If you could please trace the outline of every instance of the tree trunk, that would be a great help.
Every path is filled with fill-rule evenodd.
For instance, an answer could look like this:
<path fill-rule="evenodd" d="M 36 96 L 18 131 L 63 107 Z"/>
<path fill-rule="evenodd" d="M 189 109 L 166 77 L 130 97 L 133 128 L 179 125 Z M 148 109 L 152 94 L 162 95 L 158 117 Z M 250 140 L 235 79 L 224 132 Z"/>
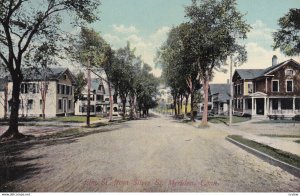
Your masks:
<path fill-rule="evenodd" d="M 185 115 L 187 115 L 188 101 L 189 95 L 188 93 L 185 97 L 186 101 L 185 99 Z"/>
<path fill-rule="evenodd" d="M 183 108 L 182 110 L 183 106 L 183 95 L 181 93 L 180 98 L 180 109 L 183 113 Z"/>
<path fill-rule="evenodd" d="M 177 100 L 176 96 L 173 96 L 174 101 L 173 99 L 174 109 L 174 115 L 177 116 L 177 107 L 176 109 L 177 105 L 176 102 L 177 104 Z"/>
<path fill-rule="evenodd" d="M 193 121 L 195 121 L 194 118 L 195 120 L 194 113 L 194 92 L 192 92 L 191 95 L 191 112 L 190 110 L 191 116 L 191 121 L 195 122 Z"/>
<path fill-rule="evenodd" d="M 108 82 L 109 97 L 110 106 L 109 115 L 109 119 L 110 123 L 112 120 L 113 106 L 113 97 L 111 92 L 112 88 L 111 90 L 111 84 L 112 83 Z"/>
<path fill-rule="evenodd" d="M 129 101 L 130 107 L 130 115 L 129 116 L 131 117 L 129 117 L 131 121 L 133 118 L 133 109 L 134 111 L 133 106 L 133 96 L 131 96 Z"/>
<path fill-rule="evenodd" d="M 13 87 L 11 105 L 11 110 L 9 122 L 9 126 L 8 130 L 4 133 L 2 134 L 0 138 L 20 138 L 24 137 L 24 135 L 20 133 L 19 134 L 18 125 L 18 121 L 19 109 L 20 101 L 19 97 L 20 93 L 20 88 L 21 80 L 18 78 L 14 78 L 13 81 Z"/>
<path fill-rule="evenodd" d="M 208 121 L 208 88 L 209 82 L 207 78 L 205 78 L 203 79 L 204 95 L 204 106 L 202 118 L 202 123 L 200 123 L 204 126 L 206 126 Z"/>
<path fill-rule="evenodd" d="M 180 96 L 178 100 L 177 100 L 178 114 L 179 116 L 181 114 L 180 103 Z"/>
<path fill-rule="evenodd" d="M 4 118 L 6 121 L 7 117 L 7 113 L 8 105 L 7 107 L 8 99 L 8 80 L 5 85 L 4 94 Z"/>
<path fill-rule="evenodd" d="M 125 120 L 126 110 L 126 98 L 123 98 L 122 101 L 123 106 L 122 110 L 123 114 L 123 120 Z"/>

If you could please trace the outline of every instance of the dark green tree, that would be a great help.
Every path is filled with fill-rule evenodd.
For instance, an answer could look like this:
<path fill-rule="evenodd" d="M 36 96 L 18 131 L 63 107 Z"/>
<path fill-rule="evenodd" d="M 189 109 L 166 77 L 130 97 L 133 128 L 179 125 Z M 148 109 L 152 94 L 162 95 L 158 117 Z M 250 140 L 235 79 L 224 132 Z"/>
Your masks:
<path fill-rule="evenodd" d="M 247 57 L 245 47 L 238 44 L 238 39 L 245 39 L 247 33 L 250 29 L 250 27 L 245 21 L 242 14 L 236 9 L 236 0 L 192 0 L 192 4 L 186 7 L 186 16 L 191 26 L 192 31 L 189 35 L 191 36 L 191 51 L 196 60 L 195 62 L 198 67 L 198 71 L 204 90 L 204 109 L 202 119 L 202 125 L 207 125 L 208 109 L 208 91 L 209 83 L 212 79 L 214 71 L 222 69 L 229 56 L 233 55 L 237 55 L 237 59 L 241 62 L 246 61 Z"/>
<path fill-rule="evenodd" d="M 280 28 L 277 32 L 273 33 L 274 43 L 273 49 L 281 48 L 279 49 L 286 55 L 290 56 L 299 55 L 300 53 L 300 9 L 290 9 L 288 13 L 284 16 L 279 19 L 278 23 L 280 27 Z"/>
<path fill-rule="evenodd" d="M 76 22 L 76 24 L 80 24 L 97 20 L 95 12 L 100 4 L 99 0 L 71 0 L 42 0 L 38 1 L 30 0 L 2 0 L 0 3 L 0 57 L 4 65 L 7 69 L 11 77 L 13 83 L 11 109 L 9 128 L 0 138 L 14 138 L 23 137 L 23 135 L 19 133 L 18 125 L 20 85 L 23 80 L 23 69 L 25 65 L 24 57 L 29 56 L 33 53 L 38 51 L 44 47 L 54 49 L 58 48 L 53 45 L 62 43 L 60 38 L 63 38 L 60 26 L 62 24 L 63 20 L 62 14 L 64 14 L 64 19 L 68 14 L 71 22 Z"/>

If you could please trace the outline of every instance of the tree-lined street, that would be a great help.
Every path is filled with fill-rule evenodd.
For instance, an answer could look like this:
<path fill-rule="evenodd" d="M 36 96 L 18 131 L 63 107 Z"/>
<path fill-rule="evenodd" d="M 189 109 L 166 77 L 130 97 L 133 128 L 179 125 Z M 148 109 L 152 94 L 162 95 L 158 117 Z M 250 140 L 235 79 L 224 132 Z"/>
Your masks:
<path fill-rule="evenodd" d="M 300 179 L 275 166 L 273 166 L 225 140 L 228 133 L 215 128 L 199 129 L 187 124 L 177 122 L 167 117 L 157 116 L 145 120 L 131 121 L 112 127 L 104 132 L 71 139 L 65 138 L 52 143 L 40 143 L 31 145 L 15 157 L 17 165 L 27 168 L 23 174 L 7 185 L 22 191 L 108 191 L 252 191 L 299 191 Z"/>

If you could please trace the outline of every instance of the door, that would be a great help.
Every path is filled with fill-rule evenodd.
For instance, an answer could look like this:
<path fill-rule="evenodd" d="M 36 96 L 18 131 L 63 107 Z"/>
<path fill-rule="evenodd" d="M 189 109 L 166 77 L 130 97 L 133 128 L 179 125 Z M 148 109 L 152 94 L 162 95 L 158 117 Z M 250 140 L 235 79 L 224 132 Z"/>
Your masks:
<path fill-rule="evenodd" d="M 257 98 L 256 101 L 256 114 L 259 115 L 264 115 L 264 98 Z"/>

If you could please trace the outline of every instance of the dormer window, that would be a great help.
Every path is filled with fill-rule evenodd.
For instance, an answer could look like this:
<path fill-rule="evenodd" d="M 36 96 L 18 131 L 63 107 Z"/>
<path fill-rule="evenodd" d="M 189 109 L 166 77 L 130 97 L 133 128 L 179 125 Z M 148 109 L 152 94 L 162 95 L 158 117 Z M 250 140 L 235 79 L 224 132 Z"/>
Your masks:
<path fill-rule="evenodd" d="M 288 76 L 293 76 L 294 74 L 294 70 L 290 69 L 286 69 L 285 71 L 285 75 Z"/>
<path fill-rule="evenodd" d="M 65 80 L 67 79 L 67 75 L 65 73 L 63 76 L 64 81 Z"/>

